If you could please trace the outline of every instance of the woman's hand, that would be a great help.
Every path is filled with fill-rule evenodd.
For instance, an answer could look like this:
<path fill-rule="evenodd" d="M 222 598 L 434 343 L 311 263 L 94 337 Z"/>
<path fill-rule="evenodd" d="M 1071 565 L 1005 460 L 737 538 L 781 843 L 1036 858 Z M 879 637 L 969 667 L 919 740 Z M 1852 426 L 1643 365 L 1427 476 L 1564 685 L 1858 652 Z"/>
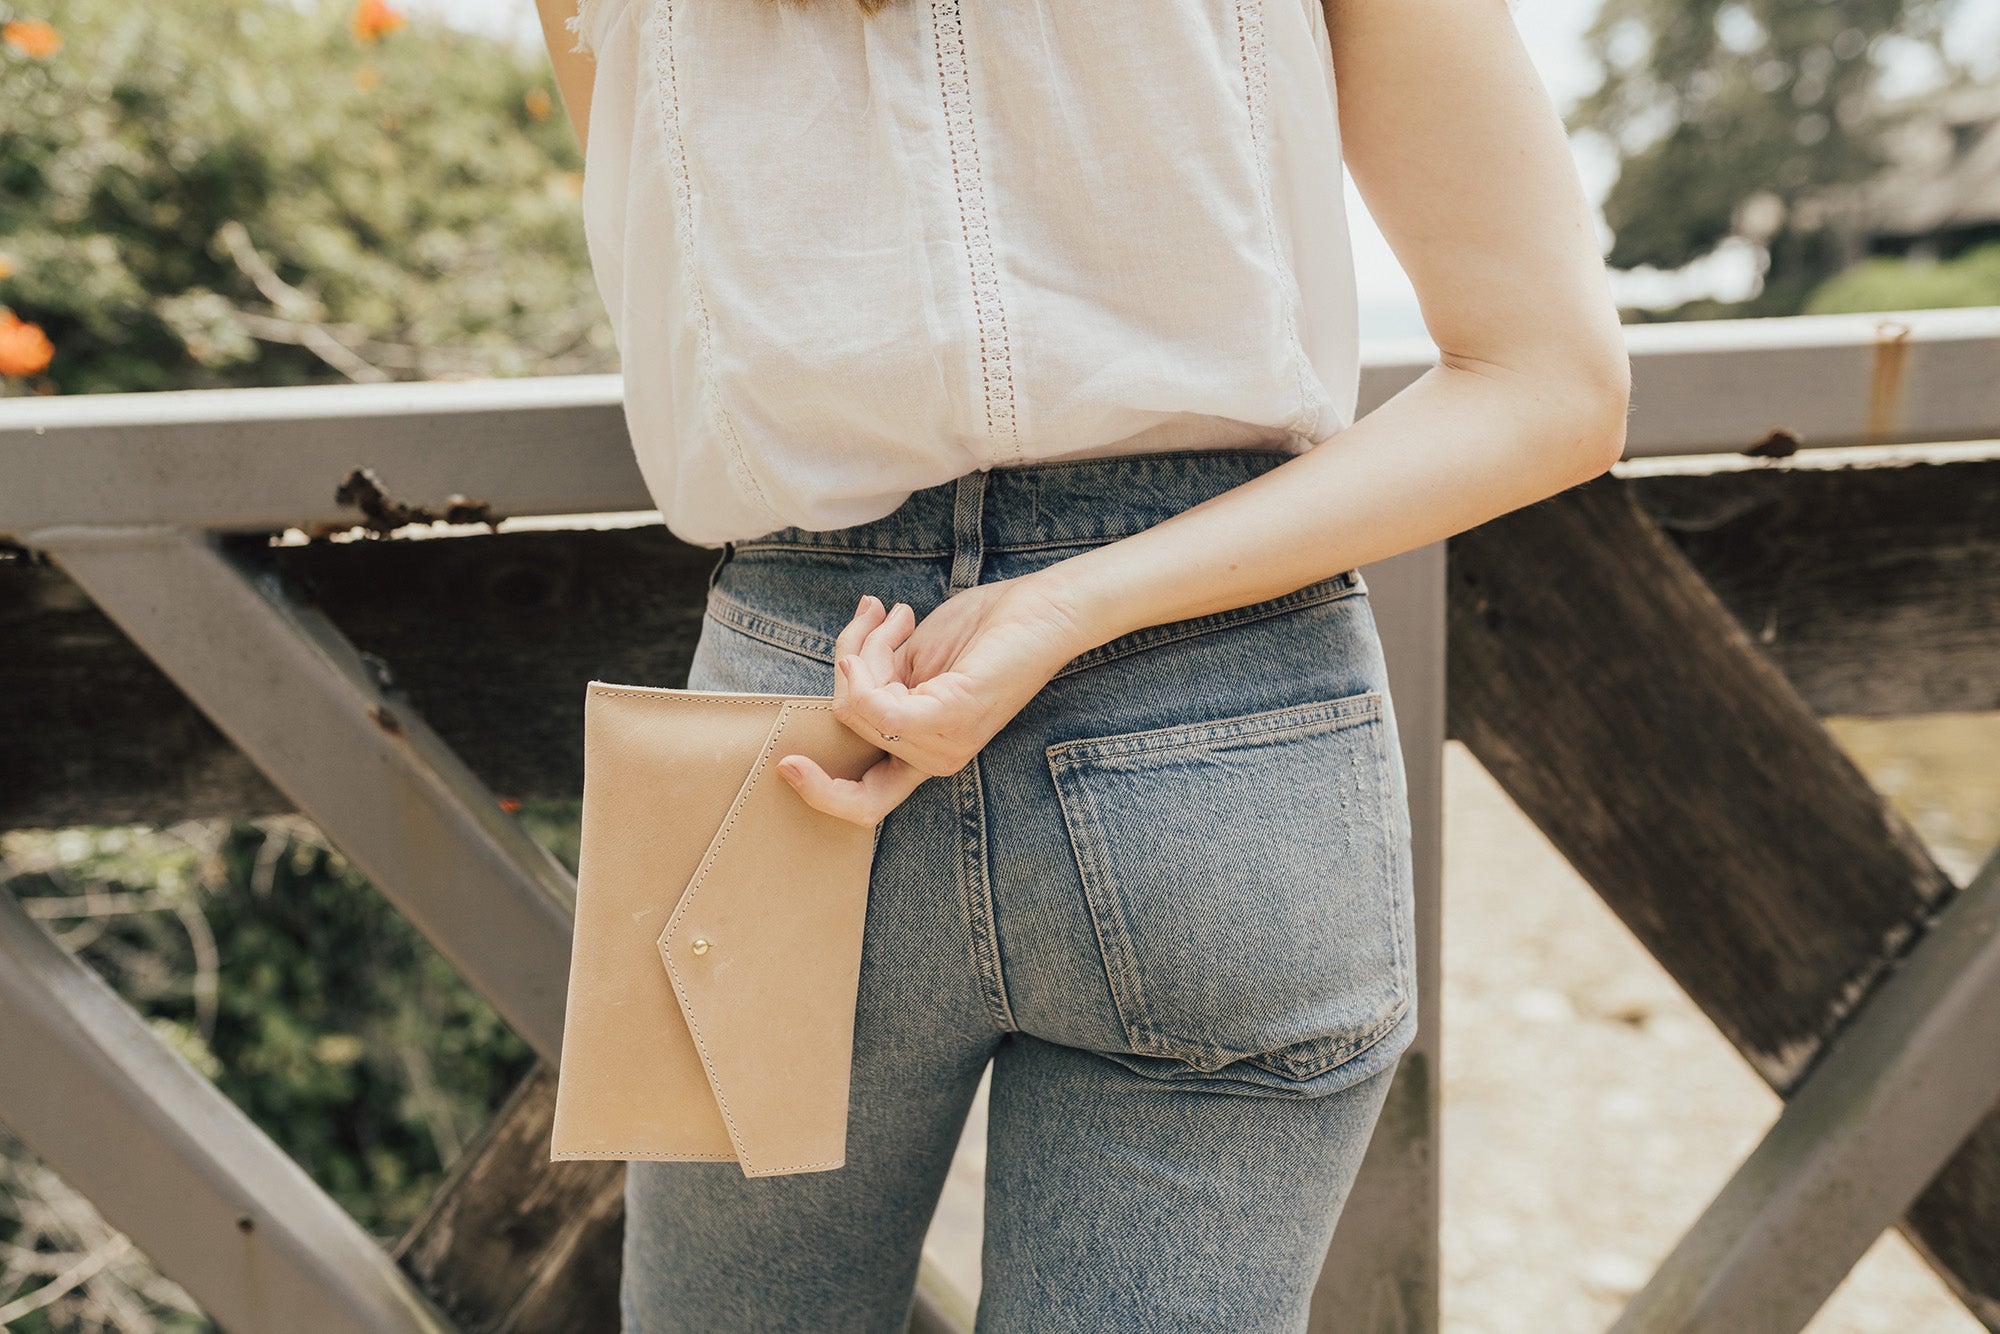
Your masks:
<path fill-rule="evenodd" d="M 907 603 L 887 608 L 871 594 L 836 640 L 835 717 L 888 753 L 857 780 L 833 778 L 807 756 L 793 753 L 776 766 L 810 805 L 831 815 L 872 828 L 927 778 L 956 773 L 1035 696 L 1063 665 L 1093 644 L 1059 578 L 1032 575 L 966 589 L 948 598 L 919 624 Z"/>

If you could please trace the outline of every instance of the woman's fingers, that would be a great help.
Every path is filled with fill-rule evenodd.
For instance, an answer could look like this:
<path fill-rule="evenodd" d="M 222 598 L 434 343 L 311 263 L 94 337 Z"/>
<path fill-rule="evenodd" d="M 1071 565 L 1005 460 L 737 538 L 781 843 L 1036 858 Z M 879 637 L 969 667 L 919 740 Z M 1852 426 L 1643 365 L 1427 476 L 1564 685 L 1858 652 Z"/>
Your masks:
<path fill-rule="evenodd" d="M 862 643 L 867 635 L 879 622 L 884 615 L 884 608 L 880 601 L 872 595 L 864 595 L 858 605 L 854 616 L 839 634 L 835 642 L 836 657 L 859 652 Z"/>
<path fill-rule="evenodd" d="M 864 635 L 857 653 L 867 662 L 875 684 L 879 687 L 893 689 L 902 686 L 897 669 L 896 649 L 909 638 L 916 625 L 914 611 L 908 604 L 898 602 Z"/>
<path fill-rule="evenodd" d="M 845 721 L 846 703 L 851 693 L 851 683 L 841 664 L 850 657 L 858 654 L 866 637 L 886 616 L 886 611 L 879 599 L 871 595 L 862 595 L 854 616 L 838 635 L 835 642 L 836 673 L 833 691 L 835 714 Z"/>
<path fill-rule="evenodd" d="M 829 815 L 872 829 L 930 776 L 895 755 L 887 755 L 869 768 L 859 780 L 839 779 L 828 775 L 821 766 L 807 756 L 796 754 L 782 758 L 776 767 L 809 805 Z"/>
<path fill-rule="evenodd" d="M 878 677 L 875 666 L 863 655 L 853 654 L 838 660 L 837 667 L 845 682 L 845 692 L 837 692 L 833 711 L 836 718 L 869 740 L 879 742 L 888 737 L 901 737 L 903 727 L 915 725 L 916 721 L 909 706 L 911 697 L 899 682 L 885 681 Z"/>

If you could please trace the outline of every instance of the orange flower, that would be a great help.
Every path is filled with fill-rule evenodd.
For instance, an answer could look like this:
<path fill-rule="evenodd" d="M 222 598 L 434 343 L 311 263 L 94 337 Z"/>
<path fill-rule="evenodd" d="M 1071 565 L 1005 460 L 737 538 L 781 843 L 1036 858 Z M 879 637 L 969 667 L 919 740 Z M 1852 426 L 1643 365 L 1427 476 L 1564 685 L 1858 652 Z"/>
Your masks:
<path fill-rule="evenodd" d="M 365 44 L 372 44 L 384 35 L 405 26 L 408 20 L 404 14 L 390 7 L 385 0 L 359 0 L 352 14 L 351 27 L 355 38 Z"/>
<path fill-rule="evenodd" d="M 547 91 L 539 87 L 530 89 L 524 97 L 524 105 L 529 114 L 536 120 L 546 120 L 552 109 L 552 99 Z"/>
<path fill-rule="evenodd" d="M 35 374 L 47 367 L 53 356 L 53 345 L 39 325 L 20 319 L 10 308 L 0 307 L 0 375 L 23 376 Z"/>
<path fill-rule="evenodd" d="M 0 26 L 0 40 L 17 53 L 36 59 L 46 59 L 53 56 L 61 47 L 63 39 L 54 27 L 44 19 L 10 21 Z"/>
<path fill-rule="evenodd" d="M 518 812 L 522 804 L 520 798 L 508 797 L 500 797 L 497 802 L 503 810 L 509 813 Z"/>

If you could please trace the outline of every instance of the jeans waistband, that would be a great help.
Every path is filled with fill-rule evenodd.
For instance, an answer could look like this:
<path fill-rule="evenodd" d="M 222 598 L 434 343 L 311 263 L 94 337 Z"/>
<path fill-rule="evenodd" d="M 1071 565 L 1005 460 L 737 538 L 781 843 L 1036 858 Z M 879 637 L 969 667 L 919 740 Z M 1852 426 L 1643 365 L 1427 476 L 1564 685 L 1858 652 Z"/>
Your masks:
<path fill-rule="evenodd" d="M 914 492 L 891 514 L 860 524 L 826 531 L 792 527 L 730 544 L 738 550 L 772 547 L 837 548 L 931 556 L 1097 543 L 1130 536 L 1293 458 L 1287 451 L 1256 448 L 1219 448 L 1142 453 L 992 467 Z"/>

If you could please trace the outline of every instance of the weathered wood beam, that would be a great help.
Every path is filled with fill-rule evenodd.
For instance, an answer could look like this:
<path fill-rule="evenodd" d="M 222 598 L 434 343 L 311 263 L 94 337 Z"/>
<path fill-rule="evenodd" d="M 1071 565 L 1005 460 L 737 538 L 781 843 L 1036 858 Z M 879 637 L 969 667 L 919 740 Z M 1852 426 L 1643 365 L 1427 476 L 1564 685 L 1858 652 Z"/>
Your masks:
<path fill-rule="evenodd" d="M 557 1082 L 547 1064 L 537 1064 L 465 1153 L 393 1253 L 406 1271 L 469 1334 L 565 1334 L 578 1330 L 616 1330 L 619 1324 L 618 1287 L 623 1229 L 624 1164 L 617 1162 L 549 1162 L 549 1135 Z"/>
<path fill-rule="evenodd" d="M 343 853 L 537 1052 L 551 1060 L 560 1052 L 575 881 L 406 703 L 388 696 L 369 663 L 323 613 L 295 597 L 258 561 L 233 559 L 210 534 L 175 528 L 65 528 L 35 534 L 63 568 Z"/>
<path fill-rule="evenodd" d="M 1776 462 L 1719 474 L 1636 475 L 1626 482 L 1640 505 L 1679 547 L 1757 644 L 1819 715 L 1889 715 L 2000 709 L 2000 457 L 1951 462 L 1837 468 Z"/>
<path fill-rule="evenodd" d="M 684 682 L 715 553 L 678 542 L 654 526 L 627 530 L 542 532 L 285 547 L 258 553 L 342 628 L 398 697 L 406 699 L 490 787 L 506 797 L 574 796 L 581 791 L 582 702 L 590 677 L 650 684 Z M 292 806 L 58 567 L 0 558 L 0 810 L 0 827 L 32 828 L 284 812 Z"/>
<path fill-rule="evenodd" d="M 1897 964 L 1955 890 L 1913 833 L 1874 791 L 1688 561 L 1641 512 L 1628 488 L 1607 477 L 1491 523 L 1453 542 L 1449 702 L 1456 734 L 1756 1069 L 1780 1092 L 1791 1091 L 1859 1004 Z M 1912 1218 L 1913 1235 L 1988 1322 L 2000 1301 L 2000 1191 L 1985 1191 L 1993 1169 L 1984 1159 L 1946 1170 L 1949 1204 L 1927 1197 Z"/>
<path fill-rule="evenodd" d="M 2000 708 L 2000 524 L 2000 460 L 1819 471 L 1781 466 L 1721 475 L 1632 478 L 1630 487 L 1818 714 L 1887 714 Z M 336 623 L 379 661 L 435 728 L 493 789 L 507 796 L 572 796 L 581 788 L 581 685 L 591 677 L 671 684 L 684 680 L 714 552 L 681 544 L 656 526 L 609 531 L 519 532 L 468 538 L 329 544 L 276 550 L 276 566 L 308 584 Z M 0 559 L 0 646 L 0 733 L 0 827 L 39 827 L 285 811 L 287 803 L 57 569 Z"/>

